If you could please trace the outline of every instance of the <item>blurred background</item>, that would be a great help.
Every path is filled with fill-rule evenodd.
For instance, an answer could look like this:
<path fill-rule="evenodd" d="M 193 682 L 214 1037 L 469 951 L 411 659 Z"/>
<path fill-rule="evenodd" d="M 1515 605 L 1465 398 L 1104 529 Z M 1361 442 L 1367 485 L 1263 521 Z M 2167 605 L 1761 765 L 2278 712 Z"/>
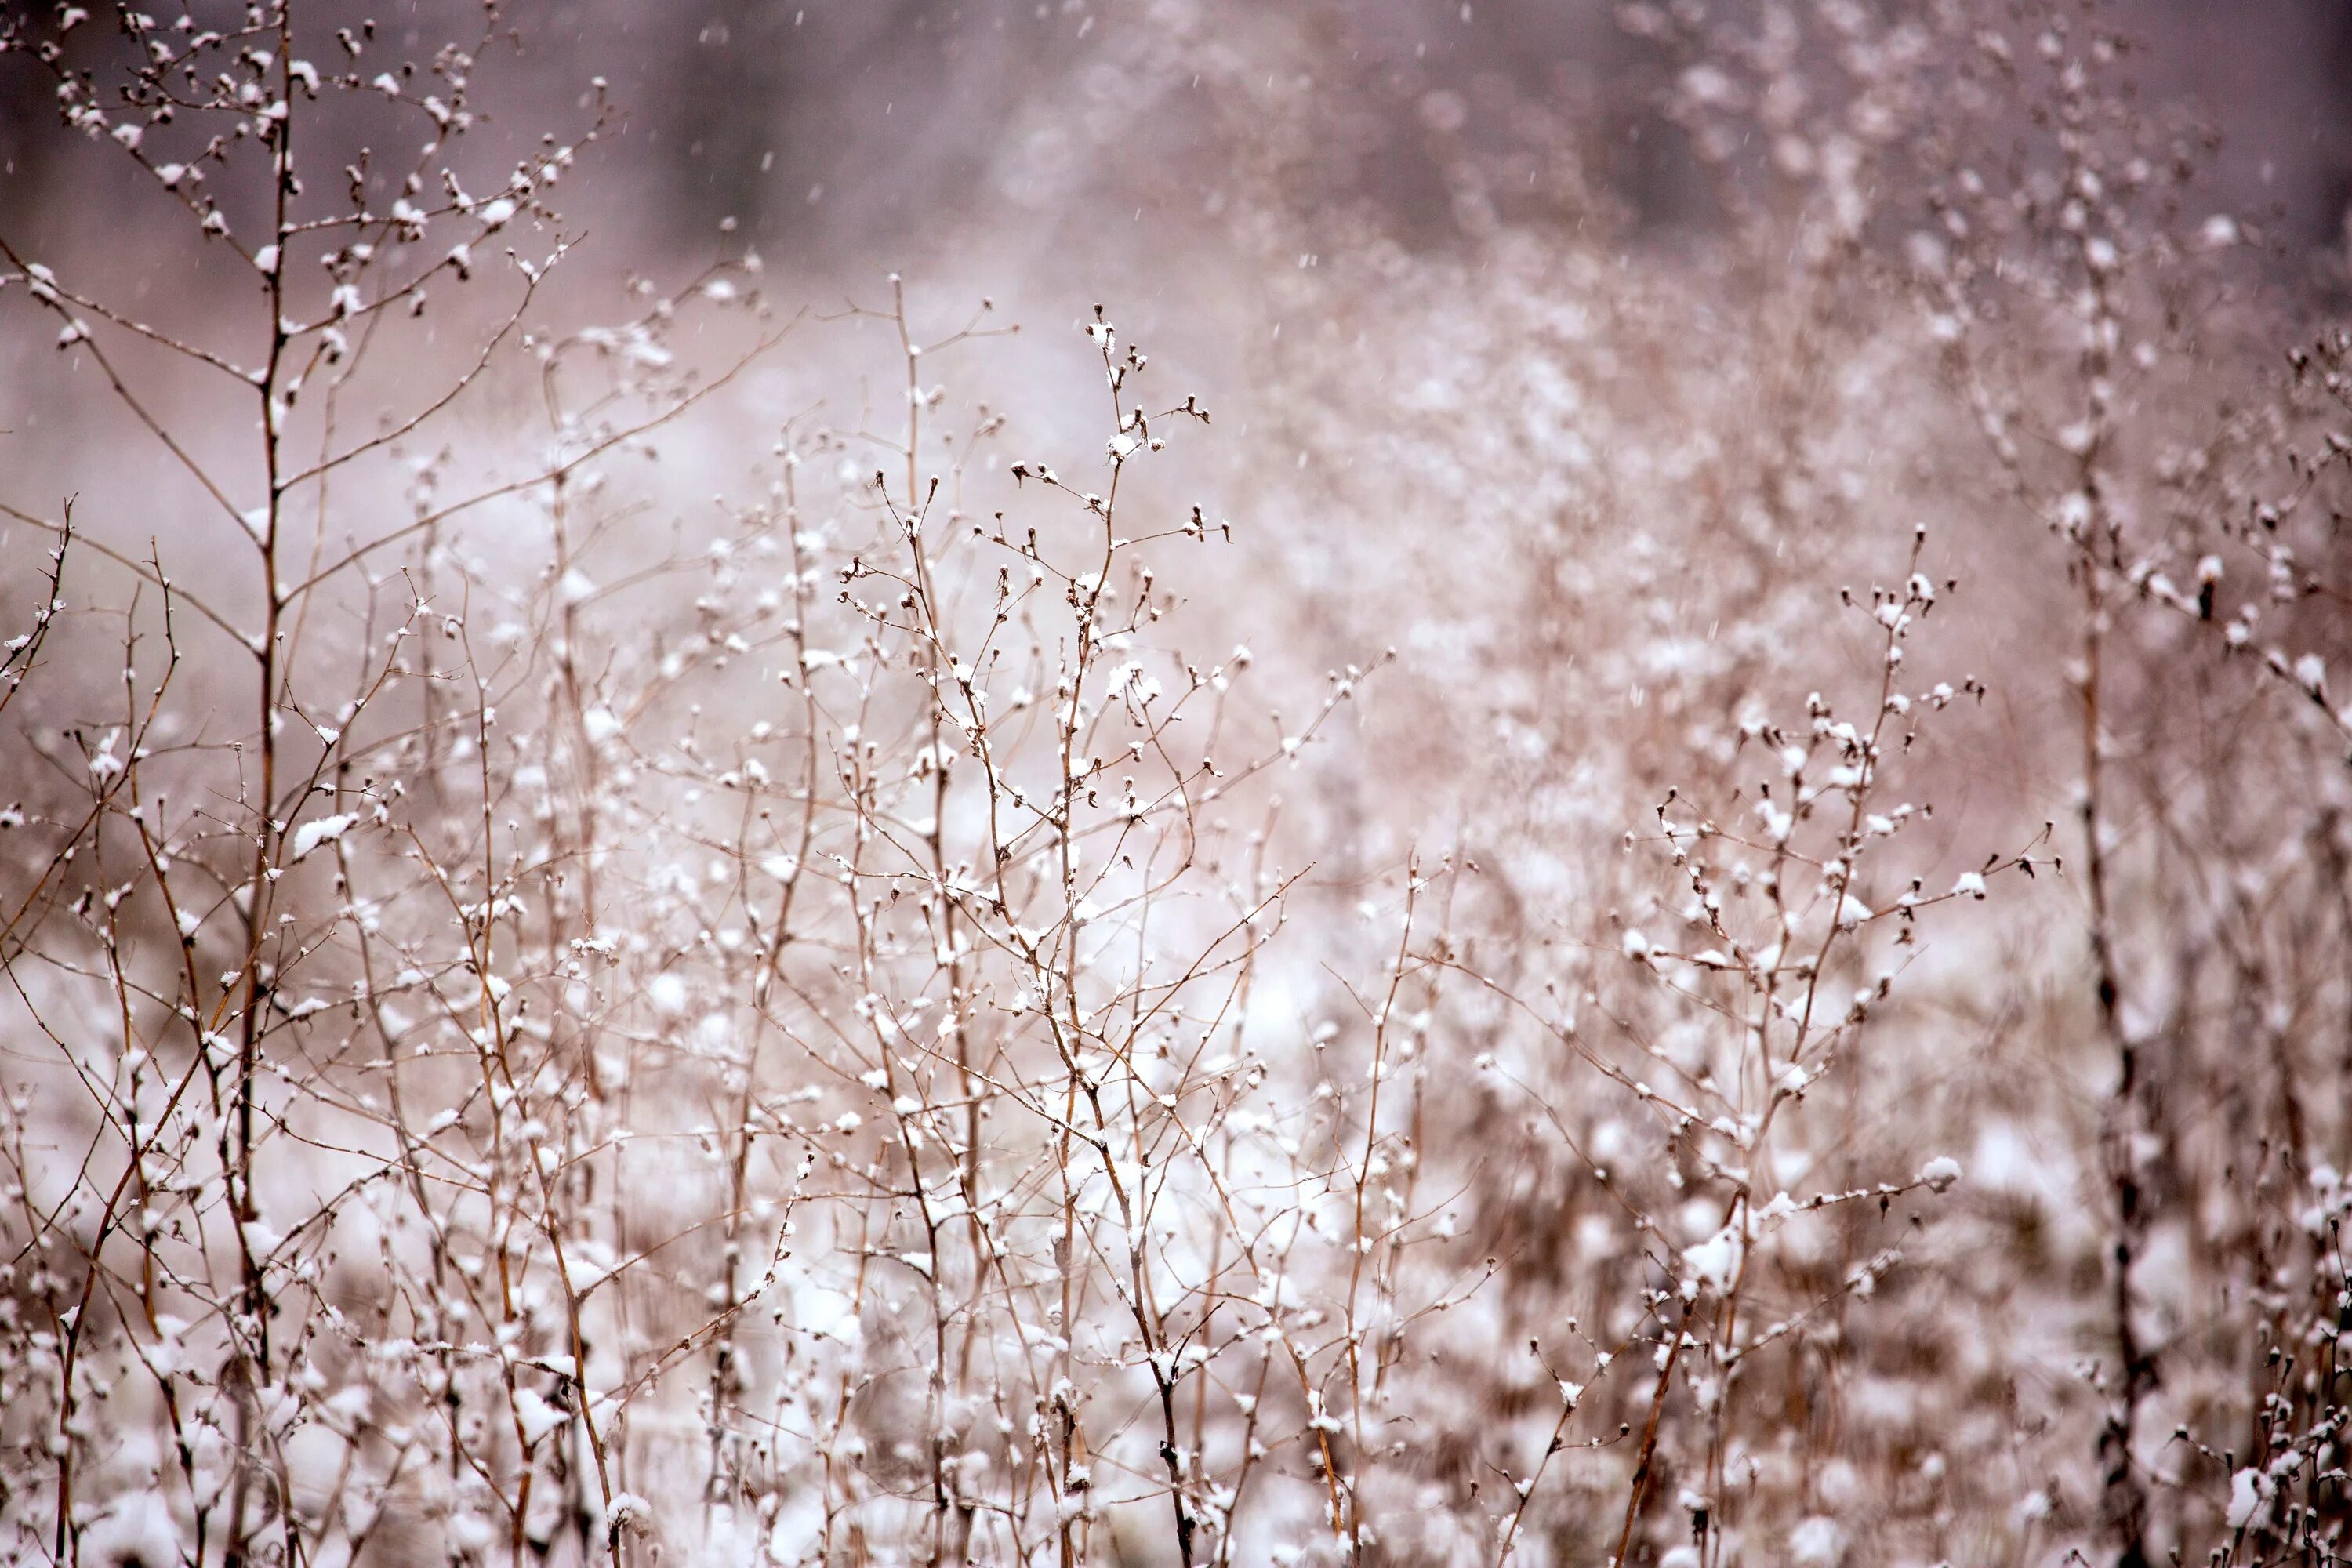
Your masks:
<path fill-rule="evenodd" d="M 1609 5 L 1306 0 L 1268 6 L 1207 0 L 730 0 L 669 5 L 554 1 L 507 17 L 514 39 L 485 58 L 486 106 L 509 133 L 560 120 L 592 77 L 605 77 L 627 118 L 597 174 L 599 240 L 648 260 L 706 256 L 721 218 L 736 218 L 740 238 L 822 286 L 895 268 L 929 279 L 967 273 L 1009 296 L 1016 284 L 1157 297 L 1182 277 L 1248 295 L 1266 223 L 1367 225 L 1416 253 L 1459 244 L 1476 225 L 1455 203 L 1454 164 L 1554 153 L 1543 127 L 1572 126 L 1585 174 L 1659 245 L 1709 220 L 1708 202 L 1682 131 L 1661 112 L 1664 64 Z M 2146 47 L 2136 75 L 2151 99 L 2192 99 L 2221 134 L 2219 181 L 2237 209 L 2265 216 L 2297 247 L 2340 247 L 2352 184 L 2352 16 L 2322 0 L 2127 0 L 2102 16 Z M 54 99 L 20 70 L 0 98 L 0 153 L 11 229 L 96 220 L 137 230 L 137 204 L 92 200 L 74 148 L 53 135 Z M 456 0 L 320 6 L 341 23 L 373 16 L 386 39 L 423 56 L 471 25 L 476 7 Z M 1503 191 L 1504 220 L 1534 226 L 1586 216 Z"/>
<path fill-rule="evenodd" d="M 1130 312 L 1190 313 L 1192 336 L 1252 342 L 1280 293 L 1277 264 L 1377 238 L 1418 258 L 1484 245 L 1498 225 L 1536 236 L 1581 233 L 1602 203 L 1643 253 L 1684 248 L 1722 216 L 1684 128 L 1664 110 L 1675 63 L 1607 5 L 1312 0 L 1262 5 L 1219 0 L 725 0 L 674 5 L 553 0 L 508 16 L 478 73 L 491 140 L 562 129 L 592 77 L 607 79 L 624 122 L 593 157 L 593 203 L 570 213 L 609 259 L 698 263 L 719 249 L 754 247 L 813 300 L 898 269 L 944 294 L 974 290 L 1071 315 L 1098 294 Z M 2150 103 L 2191 103 L 2217 136 L 2213 185 L 2230 209 L 2265 222 L 2291 268 L 2343 249 L 2352 188 L 2352 15 L 2322 0 L 2125 0 L 2099 16 L 2143 47 L 2131 73 Z M 0 209 L 11 233 L 37 243 L 79 232 L 168 243 L 170 210 L 124 183 L 119 161 L 55 134 L 55 97 L 29 69 L 0 75 Z M 386 43 L 420 61 L 476 23 L 464 0 L 320 5 L 321 22 L 373 19 Z M 111 47 L 103 28 L 81 28 L 68 44 L 87 53 Z M 1738 26 L 1745 5 L 1691 11 Z M 1998 22 L 2009 6 L 1945 6 Z"/>
<path fill-rule="evenodd" d="M 1751 127 L 1727 148 L 1696 146 L 1693 62 L 1717 38 L 1759 39 L 1813 95 L 1775 113 L 1830 146 L 1858 102 L 1853 18 L 1895 28 L 1902 7 L 1213 0 L 734 0 L 646 5 L 562 0 L 499 16 L 474 61 L 468 163 L 491 178 L 546 133 L 569 141 L 593 121 L 591 83 L 602 82 L 615 117 L 560 199 L 586 277 L 679 279 L 716 258 L 758 255 L 771 301 L 823 312 L 879 299 L 887 273 L 904 273 L 919 318 L 944 330 L 987 298 L 1028 336 L 990 346 L 958 395 L 1021 402 L 1038 435 L 1092 429 L 1093 401 L 1067 388 L 1073 330 L 1095 302 L 1221 416 L 1208 455 L 1221 496 L 1248 495 L 1247 577 L 1300 594 L 1307 672 L 1398 642 L 1468 662 L 1426 662 L 1423 700 L 1474 750 L 1487 744 L 1497 631 L 1491 564 L 1578 509 L 1643 510 L 1590 468 L 1598 431 L 1613 420 L 1620 468 L 1667 438 L 1668 406 L 1709 440 L 1738 364 L 1782 365 L 1792 387 L 1832 390 L 1829 353 L 1788 369 L 1801 316 L 1889 351 L 1885 323 L 1916 321 L 1903 280 L 1853 267 L 1807 281 L 1795 265 L 1813 175 L 1771 168 Z M 2194 167 L 2194 201 L 2244 226 L 2244 257 L 2272 308 L 2332 308 L 2352 261 L 2352 12 L 2321 0 L 2116 0 L 2079 15 L 2127 42 L 2123 90 Z M 189 244 L 182 210 L 110 145 L 58 132 L 49 79 L 22 59 L 0 62 L 0 230 L 25 254 L 70 258 L 94 292 L 215 326 L 256 283 L 221 247 Z M 0 419 L 17 496 L 80 495 L 90 517 L 123 502 L 167 531 L 193 492 L 108 410 L 94 377 L 52 375 L 52 331 L 25 312 L 0 315 Z M 1945 131 L 2015 158 L 2039 132 L 1996 105 L 1937 102 L 1955 76 L 1917 68 L 1862 133 L 1854 203 L 1879 258 L 1899 263 L 1920 192 L 1905 148 Z M 419 68 L 483 25 L 463 0 L 335 1 L 307 14 L 317 32 L 374 23 L 368 70 L 397 59 Z M 704 451 L 740 450 L 786 411 L 833 396 L 874 367 L 836 338 L 801 343 Z M 1943 39 L 2040 25 L 2039 9 L 1947 0 L 1921 14 Z M 366 104 L 336 96 L 308 123 L 340 163 L 386 132 Z M 1654 531 L 1717 531 L 1740 481 L 1721 451 L 1694 458 L 1715 478 L 1719 504 Z M 1919 424 L 1855 436 L 1891 476 L 1896 447 L 1937 447 Z M 83 26 L 63 39 L 68 69 L 120 48 L 108 28 Z M 613 293 L 560 293 L 559 319 L 598 319 Z M 477 417 L 509 417 L 525 395 L 509 387 Z"/>

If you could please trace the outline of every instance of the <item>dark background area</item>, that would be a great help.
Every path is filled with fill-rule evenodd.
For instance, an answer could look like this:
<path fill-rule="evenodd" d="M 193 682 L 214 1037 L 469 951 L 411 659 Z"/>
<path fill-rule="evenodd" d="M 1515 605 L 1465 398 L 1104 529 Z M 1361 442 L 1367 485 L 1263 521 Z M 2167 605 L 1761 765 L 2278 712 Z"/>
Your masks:
<path fill-rule="evenodd" d="M 770 258 L 821 273 L 924 264 L 993 233 L 1034 248 L 1097 247 L 1114 218 L 1142 230 L 1147 248 L 1195 237 L 1240 172 L 1269 157 L 1268 100 L 1279 100 L 1300 141 L 1273 150 L 1281 199 L 1295 216 L 1354 209 L 1412 247 L 1443 245 L 1454 223 L 1427 107 L 1433 94 L 1453 95 L 1439 126 L 1493 153 L 1527 140 L 1518 122 L 1530 108 L 1579 127 L 1588 169 L 1654 230 L 1704 219 L 1678 133 L 1655 110 L 1665 68 L 1605 5 L 1448 0 L 704 0 L 677 5 L 570 0 L 509 8 L 504 25 L 517 36 L 482 61 L 480 102 L 506 132 L 562 121 L 589 77 L 604 76 L 627 117 L 596 172 L 604 227 L 619 229 L 635 256 L 700 252 L 722 216 Z M 2352 193 L 2352 9 L 2330 0 L 2127 0 L 2103 14 L 2147 47 L 2137 69 L 2149 97 L 2192 102 L 2221 134 L 2215 176 L 2227 199 L 2292 244 L 2340 245 Z M 0 69 L 0 219 L 15 229 L 112 203 L 107 176 L 86 179 L 44 81 L 20 60 Z M 456 0 L 375 0 L 331 9 L 373 17 L 389 46 L 416 56 L 476 25 L 478 8 Z M 1985 5 L 1987 23 L 2032 25 L 2037 8 Z M 110 47 L 103 25 L 78 30 L 76 48 Z"/>

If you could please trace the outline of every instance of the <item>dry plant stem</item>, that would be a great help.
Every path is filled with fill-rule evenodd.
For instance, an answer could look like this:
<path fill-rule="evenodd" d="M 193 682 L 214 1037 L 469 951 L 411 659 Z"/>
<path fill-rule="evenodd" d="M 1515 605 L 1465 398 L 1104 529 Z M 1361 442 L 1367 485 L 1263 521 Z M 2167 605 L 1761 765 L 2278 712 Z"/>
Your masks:
<path fill-rule="evenodd" d="M 2101 1145 L 2116 1207 L 2110 1289 L 2121 1381 L 2098 1441 L 2105 1465 L 2105 1506 L 2123 1568 L 2141 1568 L 2147 1562 L 2147 1497 L 2131 1448 L 2141 1404 L 2157 1384 L 2155 1358 L 2141 1345 L 2136 1319 L 2133 1272 L 2146 1244 L 2147 1218 L 2139 1174 L 2143 1088 L 2138 1048 L 2122 1017 L 2103 814 L 2103 734 L 2100 722 L 2102 627 L 2106 616 L 2098 563 L 2087 550 L 2074 563 L 2082 583 L 2084 622 L 2081 687 L 2084 734 L 2082 819 L 2085 841 L 2086 885 L 2096 1010 L 2101 1029 L 2115 1053 L 2118 1076 L 2105 1114 Z"/>
<path fill-rule="evenodd" d="M 226 1568 L 241 1568 L 247 1551 L 245 1517 L 252 1471 L 244 1458 L 252 1441 L 254 1387 L 273 1378 L 268 1303 L 248 1234 L 259 1213 L 255 1193 L 254 1112 L 260 1022 L 263 1016 L 262 951 L 274 910 L 268 874 L 284 842 L 282 830 L 273 832 L 269 816 L 276 802 L 281 647 L 278 631 L 283 605 L 277 569 L 281 512 L 279 373 L 288 341 L 282 267 L 268 275 L 269 347 L 257 387 L 267 502 L 257 544 L 265 613 L 258 653 L 259 822 L 247 890 L 247 936 L 235 1107 L 236 1146 L 231 1179 L 243 1282 L 243 1305 L 256 1354 L 250 1363 L 240 1362 L 232 1373 L 236 1393 L 238 1467 L 231 1486 L 229 1532 L 224 1544 Z M 281 245 L 289 237 L 288 205 L 294 183 L 290 120 L 279 125 L 271 148 L 272 243 Z M 281 5 L 276 19 L 280 100 L 291 100 L 290 16 Z M 281 1497 L 278 1506 L 290 1513 L 292 1500 Z"/>
<path fill-rule="evenodd" d="M 906 376 L 906 490 L 899 522 L 908 542 L 928 686 L 935 695 L 929 706 L 929 754 L 933 763 L 930 821 L 926 839 L 934 887 L 943 894 L 950 876 L 944 840 L 949 769 L 944 747 L 944 699 L 938 696 L 941 673 L 938 589 L 933 580 L 923 531 L 940 489 L 936 479 L 926 494 L 918 489 L 923 399 L 919 378 L 921 349 L 913 339 L 907 314 L 903 281 L 893 276 L 891 313 Z M 936 1272 L 931 1280 L 934 1333 L 929 1444 L 934 1514 L 931 1562 L 963 1559 L 971 1526 L 971 1510 L 958 1509 L 953 1541 L 950 1537 L 950 1501 L 946 1457 L 948 1315 Z M 971 1209 L 968 1172 L 978 1156 L 977 1086 L 971 1075 L 968 1032 L 955 1031 L 960 1092 L 969 1107 L 965 1151 L 956 1163 Z M 967 987 L 953 900 L 942 897 L 939 909 L 940 947 L 948 957 L 947 1008 L 951 1021 L 964 1004 Z M 977 1210 L 971 1211 L 967 1224 L 975 1292 L 981 1288 L 985 1269 Z M 920 1193 L 922 1169 L 910 1147 L 908 1153 L 910 1180 Z M 932 1226 L 929 1245 L 937 1268 L 940 1257 L 938 1228 Z M 963 1392 L 960 1381 L 953 1393 L 960 1399 Z M 887 1045 L 877 1046 L 887 1062 Z"/>
<path fill-rule="evenodd" d="M 1622 1568 L 1628 1561 L 1633 1538 L 1649 1491 L 1663 1414 L 1670 1391 L 1673 1373 L 1696 1309 L 1686 1304 L 1666 1345 L 1666 1352 L 1649 1401 L 1649 1406 L 1636 1456 L 1628 1500 L 1616 1544 L 1609 1560 L 1613 1568 Z"/>
<path fill-rule="evenodd" d="M 2098 1442 L 2105 1470 L 2104 1505 L 2120 1568 L 2143 1568 L 2147 1562 L 2148 1498 L 2133 1449 L 2142 1404 L 2158 1384 L 2158 1363 L 2140 1341 L 2134 1298 L 2134 1269 L 2147 1245 L 2146 1195 L 2139 1174 L 2147 1093 L 2134 1026 L 2126 1020 L 2110 895 L 2105 765 L 2107 739 L 2102 723 L 2103 661 L 2109 614 L 2103 575 L 2122 535 L 2103 485 L 2101 469 L 2110 438 L 2107 381 L 2112 373 L 2107 333 L 2086 332 L 2080 367 L 2088 438 L 2083 442 L 2074 477 L 2088 505 L 2071 565 L 2079 577 L 2082 609 L 2080 692 L 2082 707 L 2081 818 L 2084 840 L 2091 956 L 2098 1026 L 2116 1060 L 2117 1076 L 2100 1139 L 2115 1205 L 2111 1312 L 2121 1377 Z M 2117 315 L 2105 270 L 2093 265 L 2085 268 L 2094 323 L 2110 322 Z"/>
<path fill-rule="evenodd" d="M 59 1560 L 79 1560 L 79 1540 L 74 1530 L 73 1430 L 77 1411 L 75 1371 L 96 1289 L 103 1272 L 99 1263 L 110 1232 L 128 1220 L 121 1205 L 127 1189 L 144 1205 L 147 1184 L 146 1160 L 152 1142 L 163 1137 L 169 1117 L 208 1058 L 201 1049 L 175 1087 L 152 1134 L 142 1136 L 137 1124 L 135 1090 L 125 1108 L 125 1166 L 101 1205 L 99 1227 L 87 1250 L 89 1265 L 63 1339 L 59 1384 L 59 1436 L 62 1446 L 57 1474 L 57 1539 L 53 1549 Z M 123 660 L 126 701 L 134 738 L 151 730 L 179 664 L 176 645 L 171 636 L 167 605 L 164 634 L 170 659 L 141 717 L 133 680 L 135 667 L 135 633 Z M 133 1037 L 129 991 L 121 963 L 121 949 L 110 942 L 107 951 L 126 1057 Z M 137 1293 L 143 1314 L 153 1319 L 152 1246 L 142 1237 L 141 1286 Z M 140 826 L 147 866 L 167 893 L 142 817 Z M 141 798 L 136 760 L 126 765 L 121 787 L 135 800 Z M 47 604 L 58 603 L 63 562 L 61 545 Z M 102 813 L 111 802 L 102 792 L 96 805 Z M 197 994 L 193 972 L 187 974 L 191 996 Z M 166 1402 L 176 1402 L 167 1384 Z"/>

